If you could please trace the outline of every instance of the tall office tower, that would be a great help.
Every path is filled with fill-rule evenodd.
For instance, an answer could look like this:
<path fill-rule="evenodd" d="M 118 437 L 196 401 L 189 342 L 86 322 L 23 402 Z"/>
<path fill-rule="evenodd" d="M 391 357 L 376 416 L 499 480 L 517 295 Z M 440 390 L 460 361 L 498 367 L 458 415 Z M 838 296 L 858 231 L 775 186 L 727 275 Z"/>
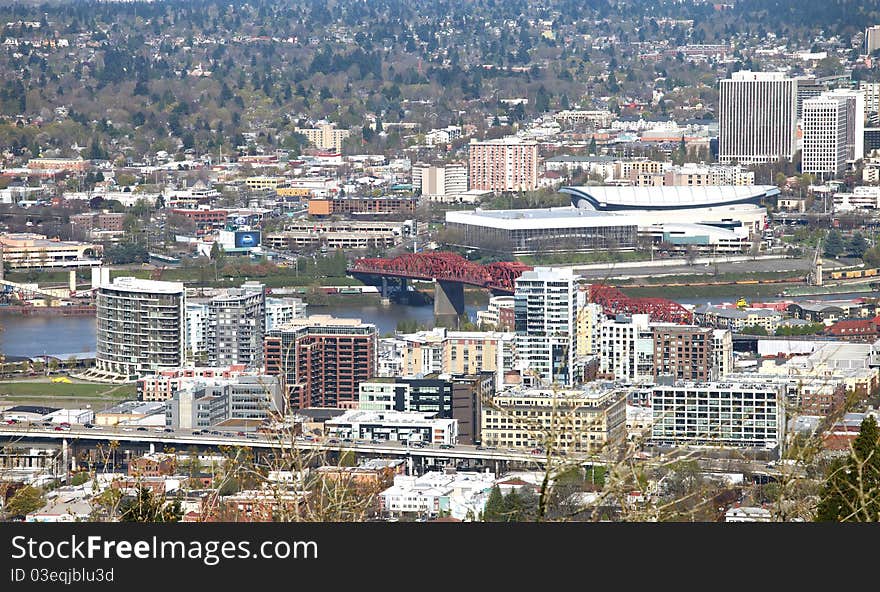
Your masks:
<path fill-rule="evenodd" d="M 802 172 L 821 175 L 838 176 L 845 170 L 847 151 L 847 103 L 846 98 L 823 95 L 804 101 L 802 156 Z"/>
<path fill-rule="evenodd" d="M 363 323 L 358 319 L 342 319 L 324 315 L 316 315 L 292 321 L 269 332 L 265 339 L 265 361 L 266 373 L 270 375 L 280 375 L 292 408 L 325 407 L 357 408 L 359 384 L 375 376 L 377 361 L 377 337 L 375 325 Z"/>
<path fill-rule="evenodd" d="M 233 288 L 214 298 L 208 303 L 207 342 L 208 361 L 211 366 L 225 366 L 233 364 L 243 364 L 249 367 L 260 367 L 263 361 L 263 341 L 265 330 L 265 289 L 263 285 L 255 282 L 247 282 L 240 288 Z"/>
<path fill-rule="evenodd" d="M 865 36 L 865 44 L 866 54 L 869 55 L 880 49 L 880 25 L 874 25 L 866 29 Z"/>
<path fill-rule="evenodd" d="M 119 277 L 98 287 L 96 300 L 97 318 L 97 338 L 96 371 L 105 373 L 110 377 L 129 380 L 167 368 L 180 367 L 185 361 L 185 291 L 183 283 L 146 280 L 129 277 Z"/>
<path fill-rule="evenodd" d="M 786 77 L 780 72 L 761 72 L 742 71 L 733 73 L 731 78 L 720 81 L 719 122 L 719 160 L 723 163 L 737 162 L 743 164 L 774 162 L 780 159 L 791 159 L 796 151 L 797 81 Z"/>
<path fill-rule="evenodd" d="M 515 281 L 514 308 L 517 356 L 524 384 L 537 387 L 558 383 L 563 386 L 573 386 L 580 378 L 576 369 L 577 347 L 577 317 L 578 289 L 577 278 L 571 269 L 558 269 L 546 267 L 537 267 L 533 270 L 524 273 Z"/>
<path fill-rule="evenodd" d="M 469 146 L 469 189 L 500 192 L 507 191 L 530 191 L 537 188 L 537 162 L 538 158 L 537 143 L 524 141 L 517 138 L 502 138 L 483 142 L 472 140 Z"/>
<path fill-rule="evenodd" d="M 864 146 L 865 110 L 866 94 L 863 90 L 845 89 L 834 89 L 823 94 L 833 97 L 839 97 L 846 101 L 846 157 L 847 161 L 854 161 L 864 157 Z"/>
<path fill-rule="evenodd" d="M 847 161 L 854 161 L 864 157 L 864 113 L 865 93 L 860 90 L 835 89 L 804 102 L 803 132 L 802 171 L 806 173 L 837 175 L 843 174 Z"/>
<path fill-rule="evenodd" d="M 803 101 L 821 95 L 827 88 L 818 82 L 815 77 L 797 77 L 797 116 L 798 120 L 802 117 Z"/>

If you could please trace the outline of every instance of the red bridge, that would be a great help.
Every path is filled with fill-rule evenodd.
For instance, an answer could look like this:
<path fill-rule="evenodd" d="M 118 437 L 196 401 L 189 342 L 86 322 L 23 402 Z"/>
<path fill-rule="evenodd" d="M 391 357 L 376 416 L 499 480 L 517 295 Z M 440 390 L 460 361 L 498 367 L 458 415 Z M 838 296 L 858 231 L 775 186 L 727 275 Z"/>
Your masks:
<path fill-rule="evenodd" d="M 483 265 L 472 262 L 456 254 L 447 252 L 426 253 L 402 255 L 392 259 L 376 258 L 365 258 L 354 261 L 347 271 L 354 276 L 394 277 L 404 279 L 436 280 L 435 301 L 435 315 L 463 314 L 464 306 L 462 286 L 466 284 L 509 294 L 514 293 L 515 281 L 523 272 L 531 270 L 531 266 L 515 262 L 500 262 Z M 649 314 L 652 321 L 690 324 L 693 320 L 693 314 L 678 303 L 660 298 L 635 298 L 627 296 L 614 287 L 604 284 L 590 284 L 589 289 L 589 301 L 600 304 L 607 315 L 628 314 Z"/>
<path fill-rule="evenodd" d="M 619 314 L 649 314 L 652 322 L 670 322 L 680 324 L 693 324 L 693 314 L 679 303 L 662 298 L 632 297 L 627 296 L 615 287 L 604 284 L 591 284 L 589 288 L 589 301 L 600 304 L 605 314 L 611 316 Z"/>
<path fill-rule="evenodd" d="M 531 266 L 515 262 L 500 262 L 483 265 L 472 262 L 454 253 L 446 252 L 433 252 L 435 253 L 405 254 L 392 259 L 374 258 L 357 259 L 347 270 L 352 275 L 371 275 L 412 279 L 444 281 L 470 285 L 489 289 L 499 292 L 514 293 L 514 281 L 525 271 L 532 270 Z"/>

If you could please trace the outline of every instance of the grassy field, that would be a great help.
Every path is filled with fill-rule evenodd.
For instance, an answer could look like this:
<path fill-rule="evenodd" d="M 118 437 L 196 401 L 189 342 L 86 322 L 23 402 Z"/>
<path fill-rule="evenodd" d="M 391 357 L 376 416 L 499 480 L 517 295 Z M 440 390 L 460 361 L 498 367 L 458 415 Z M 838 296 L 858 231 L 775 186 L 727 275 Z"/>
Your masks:
<path fill-rule="evenodd" d="M 7 404 L 22 405 L 26 404 L 54 406 L 66 408 L 74 408 L 89 405 L 99 408 L 112 404 L 118 401 L 136 398 L 136 388 L 135 384 L 117 385 L 78 382 L 70 384 L 45 382 L 41 381 L 1 381 L 0 386 L 0 405 Z"/>

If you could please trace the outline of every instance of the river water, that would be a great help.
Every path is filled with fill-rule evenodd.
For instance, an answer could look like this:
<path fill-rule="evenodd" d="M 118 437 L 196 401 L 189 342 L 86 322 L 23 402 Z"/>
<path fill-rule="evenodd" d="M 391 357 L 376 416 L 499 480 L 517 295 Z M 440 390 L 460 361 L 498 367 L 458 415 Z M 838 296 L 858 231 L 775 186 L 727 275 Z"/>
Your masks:
<path fill-rule="evenodd" d="M 59 317 L 48 317 L 0 316 L 0 353 L 9 356 L 23 356 L 27 357 L 92 352 L 96 349 L 96 333 L 95 318 L 91 316 Z M 397 304 L 384 305 L 376 304 L 335 304 L 330 306 L 312 306 L 307 309 L 310 314 L 328 314 L 341 318 L 361 318 L 364 322 L 375 324 L 379 335 L 393 333 L 401 320 L 415 321 L 425 327 L 433 327 L 433 305 L 413 306 Z M 860 293 L 794 297 L 789 300 L 836 300 L 879 295 L 875 293 Z M 472 304 L 465 307 L 470 319 L 475 320 L 477 312 L 481 307 Z M 681 303 L 704 304 L 709 299 L 679 299 Z M 710 299 L 716 304 L 724 299 Z M 736 298 L 727 298 L 730 302 Z"/>
<path fill-rule="evenodd" d="M 96 349 L 96 322 L 94 316 L 61 317 L 13 316 L 0 316 L 0 353 L 9 356 L 22 356 L 27 357 L 92 352 Z M 394 333 L 400 320 L 414 321 L 427 328 L 433 327 L 434 321 L 432 305 L 410 306 L 392 303 L 386 306 L 378 304 L 346 304 L 327 306 L 311 306 L 306 310 L 310 314 L 328 314 L 340 318 L 361 318 L 364 322 L 375 324 L 379 335 Z M 478 305 L 466 305 L 466 311 L 471 319 L 475 321 Z"/>

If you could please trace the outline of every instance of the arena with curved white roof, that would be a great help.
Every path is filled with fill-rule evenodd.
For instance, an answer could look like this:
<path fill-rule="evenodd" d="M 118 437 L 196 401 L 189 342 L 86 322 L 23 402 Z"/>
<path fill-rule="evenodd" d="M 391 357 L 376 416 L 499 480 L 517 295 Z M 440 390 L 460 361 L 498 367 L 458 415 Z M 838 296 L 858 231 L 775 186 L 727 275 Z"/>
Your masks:
<path fill-rule="evenodd" d="M 741 204 L 759 205 L 765 199 L 779 194 L 779 188 L 771 185 L 753 185 L 747 186 L 725 185 L 715 186 L 661 186 L 657 187 L 627 186 L 572 186 L 562 187 L 559 192 L 571 195 L 572 205 L 578 208 L 605 211 L 646 210 L 645 211 L 694 209 Z"/>
<path fill-rule="evenodd" d="M 560 190 L 572 196 L 572 206 L 544 209 L 450 211 L 446 213 L 447 228 L 451 231 L 450 242 L 463 247 L 518 254 L 602 250 L 633 250 L 642 239 L 675 250 L 693 247 L 713 253 L 736 253 L 748 249 L 754 236 L 759 235 L 766 225 L 767 212 L 760 200 L 778 193 L 776 186 L 627 187 L 589 186 L 585 187 L 565 187 Z"/>

